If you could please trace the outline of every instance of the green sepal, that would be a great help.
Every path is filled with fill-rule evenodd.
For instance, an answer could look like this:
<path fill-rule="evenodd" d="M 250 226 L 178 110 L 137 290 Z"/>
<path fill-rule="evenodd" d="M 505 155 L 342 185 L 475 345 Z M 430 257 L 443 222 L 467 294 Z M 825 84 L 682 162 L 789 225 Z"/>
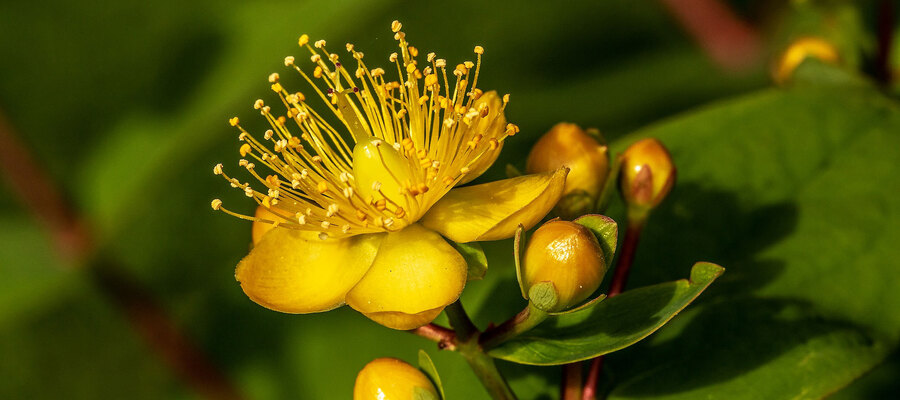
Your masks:
<path fill-rule="evenodd" d="M 488 268 L 487 260 L 482 247 L 479 243 L 475 242 L 463 243 L 458 243 L 451 241 L 449 241 L 463 257 L 467 265 L 467 281 L 480 280 L 485 276 Z"/>
<path fill-rule="evenodd" d="M 618 236 L 618 224 L 611 218 L 603 215 L 595 214 L 590 214 L 576 218 L 573 222 L 581 225 L 589 229 L 597 239 L 603 252 L 605 265 L 609 268 L 611 265 L 616 251 Z"/>
<path fill-rule="evenodd" d="M 434 364 L 432 360 L 425 350 L 419 349 L 418 358 L 419 369 L 430 379 L 437 389 L 442 399 L 445 399 L 445 395 L 441 380 Z M 431 393 L 427 393 L 427 395 L 432 397 Z M 417 387 L 416 389 L 421 389 Z"/>

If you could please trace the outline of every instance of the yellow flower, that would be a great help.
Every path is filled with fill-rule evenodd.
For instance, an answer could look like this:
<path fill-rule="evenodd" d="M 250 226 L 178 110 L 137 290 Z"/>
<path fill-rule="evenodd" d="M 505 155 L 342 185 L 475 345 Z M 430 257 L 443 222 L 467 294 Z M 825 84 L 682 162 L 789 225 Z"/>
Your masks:
<path fill-rule="evenodd" d="M 509 97 L 476 89 L 483 47 L 475 46 L 476 61 L 450 67 L 431 52 L 422 60 L 395 20 L 391 27 L 401 50 L 388 58 L 397 68 L 398 80 L 390 82 L 383 68 L 369 69 L 352 44 L 345 45 L 355 65 L 344 65 L 322 39 L 311 45 L 306 35 L 300 36 L 299 45 L 309 50 L 313 71 L 310 75 L 287 56 L 285 65 L 296 70 L 328 112 L 314 110 L 303 93 L 288 91 L 275 73 L 268 78 L 285 111 L 279 116 L 260 99 L 254 105 L 272 126 L 258 139 L 243 128 L 236 116 L 229 122 L 240 130 L 240 164 L 262 184 L 261 190 L 226 175 L 220 163 L 213 170 L 260 205 L 253 217 L 226 210 L 218 198 L 211 207 L 253 222 L 254 249 L 237 265 L 236 276 L 247 296 L 269 309 L 290 313 L 322 312 L 347 304 L 378 323 L 397 329 L 411 329 L 428 323 L 459 296 L 466 282 L 467 267 L 463 258 L 447 240 L 466 242 L 510 238 L 520 223 L 531 228 L 552 208 L 562 195 L 567 169 L 459 188 L 481 174 L 494 162 L 506 138 L 518 132 L 517 126 L 507 123 L 504 112 Z M 272 172 L 258 173 L 257 163 Z"/>

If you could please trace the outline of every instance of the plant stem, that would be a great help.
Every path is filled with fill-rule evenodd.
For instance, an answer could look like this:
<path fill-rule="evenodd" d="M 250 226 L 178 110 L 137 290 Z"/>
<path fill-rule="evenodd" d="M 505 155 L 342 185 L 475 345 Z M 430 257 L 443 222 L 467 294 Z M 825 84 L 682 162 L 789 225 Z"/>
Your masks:
<path fill-rule="evenodd" d="M 456 334 L 453 330 L 431 323 L 430 324 L 408 331 L 409 332 L 427 339 L 436 342 L 440 350 L 445 350 L 456 351 Z"/>
<path fill-rule="evenodd" d="M 625 235 L 623 246 L 615 267 L 613 280 L 607 295 L 610 298 L 621 293 L 623 291 L 629 275 L 631 266 L 632 265 L 642 230 L 646 221 L 646 217 L 641 218 L 629 219 Z"/>
<path fill-rule="evenodd" d="M 463 308 L 461 302 L 458 300 L 445 309 L 451 325 L 456 330 L 456 337 L 457 349 L 464 357 L 493 400 L 515 400 L 516 397 L 497 368 L 494 359 L 487 355 L 479 343 L 479 337 L 481 333 L 473 323 Z"/>
<path fill-rule="evenodd" d="M 582 400 L 582 370 L 581 363 L 571 363 L 563 366 L 562 371 L 562 380 L 563 384 L 561 388 L 561 400 Z"/>
<path fill-rule="evenodd" d="M 641 233 L 645 225 L 649 213 L 645 210 L 637 210 L 629 208 L 628 213 L 628 225 L 626 230 L 625 237 L 619 257 L 616 263 L 613 280 L 607 295 L 609 299 L 619 294 L 623 291 L 628 278 L 631 266 L 634 260 Z M 592 360 L 587 379 L 583 391 L 582 400 L 596 400 L 597 386 L 603 363 L 603 356 L 599 356 Z"/>
<path fill-rule="evenodd" d="M 876 63 L 875 77 L 880 83 L 885 85 L 890 84 L 892 77 L 892 72 L 890 66 L 891 50 L 893 49 L 894 31 L 895 16 L 894 11 L 894 0 L 882 0 L 879 6 L 877 27 L 878 47 Z"/>
<path fill-rule="evenodd" d="M 495 328 L 486 330 L 481 336 L 480 342 L 483 348 L 490 349 L 516 336 L 533 328 L 543 321 L 548 317 L 547 313 L 537 308 L 530 301 L 527 307 L 510 319 Z"/>
<path fill-rule="evenodd" d="M 752 26 L 740 18 L 731 8 L 728 3 L 720 0 L 662 0 L 661 2 L 682 26 L 693 38 L 714 62 L 729 70 L 738 71 L 747 69 L 758 63 L 761 59 L 763 47 L 759 32 Z"/>

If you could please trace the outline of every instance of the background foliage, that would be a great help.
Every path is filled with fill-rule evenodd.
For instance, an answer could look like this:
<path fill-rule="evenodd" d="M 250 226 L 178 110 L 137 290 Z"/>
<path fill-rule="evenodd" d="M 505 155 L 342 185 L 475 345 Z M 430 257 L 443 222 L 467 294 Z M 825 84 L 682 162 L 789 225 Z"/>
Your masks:
<path fill-rule="evenodd" d="M 282 56 L 298 53 L 295 38 L 302 33 L 334 43 L 354 42 L 371 60 L 384 61 L 395 46 L 388 23 L 399 18 L 413 45 L 453 61 L 468 58 L 475 43 L 486 48 L 481 86 L 513 94 L 507 117 L 522 128 L 485 179 L 501 178 L 506 162 L 521 167 L 530 145 L 555 122 L 568 121 L 600 129 L 619 151 L 637 136 L 656 136 L 669 146 L 679 169 L 679 181 L 670 199 L 650 219 L 629 286 L 638 287 L 687 277 L 695 260 L 723 264 L 728 271 L 693 305 L 646 341 L 609 357 L 605 377 L 612 398 L 817 398 L 836 392 L 835 398 L 877 398 L 897 393 L 900 285 L 900 200 L 899 196 L 900 116 L 896 102 L 857 72 L 871 70 L 877 6 L 832 2 L 731 2 L 740 15 L 763 31 L 766 57 L 799 33 L 815 33 L 835 41 L 845 53 L 843 70 L 807 62 L 790 88 L 770 88 L 767 57 L 737 73 L 716 66 L 659 3 L 625 1 L 503 4 L 499 2 L 403 3 L 391 1 L 235 2 L 152 2 L 2 2 L 0 12 L 0 107 L 34 155 L 86 220 L 101 254 L 148 289 L 181 329 L 251 398 L 348 398 L 356 372 L 374 357 L 393 356 L 415 363 L 419 347 L 431 354 L 451 400 L 486 396 L 462 359 L 411 335 L 382 328 L 347 308 L 319 315 L 289 316 L 265 310 L 246 299 L 233 278 L 233 267 L 248 249 L 249 224 L 209 210 L 213 196 L 249 212 L 253 206 L 211 173 L 213 164 L 236 162 L 236 136 L 225 120 L 234 114 L 252 122 L 252 100 L 268 95 L 266 75 L 283 71 Z M 0 190 L 0 398 L 191 398 L 195 396 L 146 345 L 88 273 L 59 260 L 47 235 L 5 185 Z M 512 244 L 507 241 L 484 244 L 490 268 L 483 280 L 470 282 L 462 299 L 480 326 L 503 320 L 523 306 L 512 265 Z M 559 369 L 500 364 L 523 399 L 556 398 Z M 615 203 L 609 214 L 622 222 L 622 205 Z"/>

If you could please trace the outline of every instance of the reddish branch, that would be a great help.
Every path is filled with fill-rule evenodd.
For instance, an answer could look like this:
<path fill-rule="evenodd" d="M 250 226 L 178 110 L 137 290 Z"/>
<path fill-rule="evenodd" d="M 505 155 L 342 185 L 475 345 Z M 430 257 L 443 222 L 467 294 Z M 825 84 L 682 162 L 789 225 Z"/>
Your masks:
<path fill-rule="evenodd" d="M 760 35 L 753 27 L 742 20 L 727 5 L 718 0 L 661 0 L 662 3 L 692 37 L 717 64 L 729 70 L 741 70 L 753 66 L 760 60 L 762 49 Z"/>
<path fill-rule="evenodd" d="M 112 265 L 90 264 L 89 271 L 97 286 L 111 302 L 120 308 L 132 327 L 177 376 L 204 398 L 232 400 L 241 398 L 239 392 L 193 343 L 185 336 L 148 291 L 137 282 Z M 85 225 L 65 200 L 57 187 L 18 138 L 10 122 L 0 113 L 0 171 L 10 188 L 45 227 L 50 232 L 61 257 L 71 265 L 79 265 L 90 258 L 92 240 Z"/>

